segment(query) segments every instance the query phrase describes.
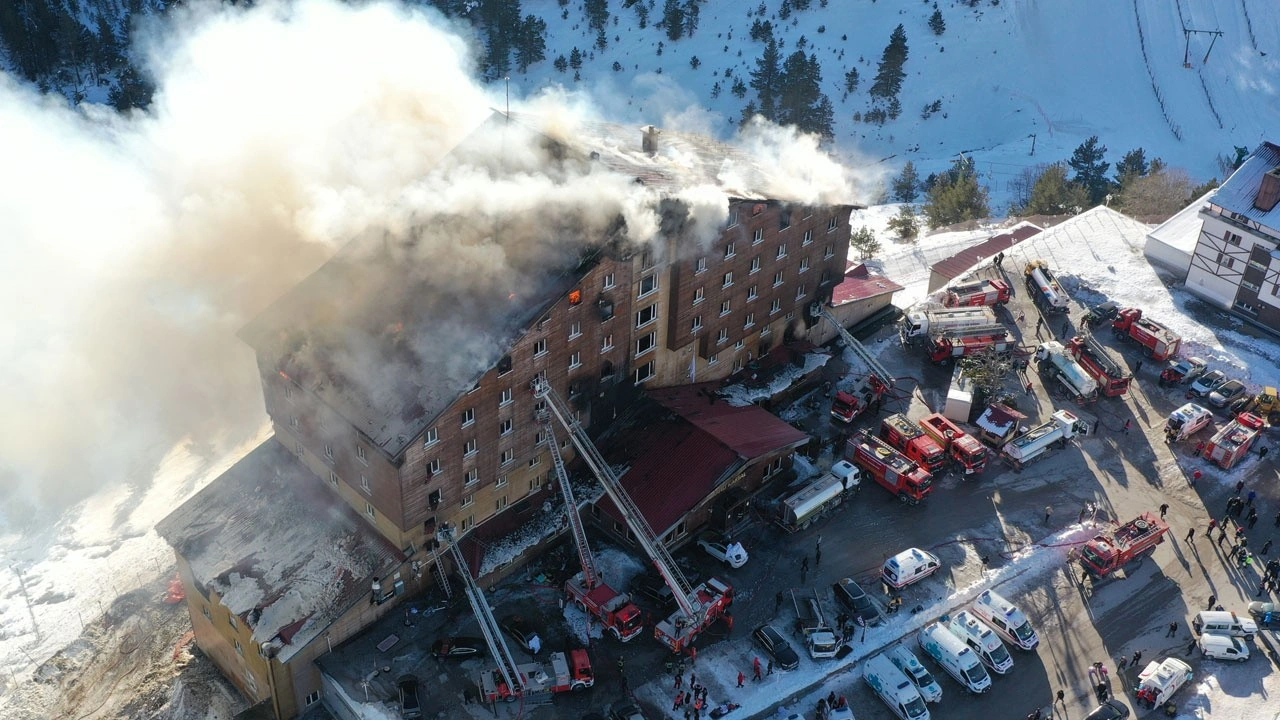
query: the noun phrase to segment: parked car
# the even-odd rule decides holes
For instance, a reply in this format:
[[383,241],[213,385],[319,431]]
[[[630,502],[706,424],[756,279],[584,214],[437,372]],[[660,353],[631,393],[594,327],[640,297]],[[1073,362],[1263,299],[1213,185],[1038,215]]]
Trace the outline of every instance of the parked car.
[[396,681],[401,709],[401,718],[408,720],[422,718],[422,707],[419,695],[419,680],[413,675],[403,675]]
[[540,649],[541,641],[535,628],[530,623],[520,616],[507,616],[500,621],[500,628],[522,649],[532,654],[536,653],[534,642],[536,638],[536,646]]
[[1280,629],[1280,605],[1272,602],[1263,602],[1255,601],[1248,604],[1248,611],[1259,628],[1265,628]]
[[833,593],[837,602],[848,610],[854,615],[861,618],[869,626],[877,626],[884,620],[884,612],[877,603],[851,578],[843,578],[832,585]]
[[610,713],[610,720],[646,720],[645,716],[638,706],[630,702],[624,702],[613,708]]
[[1104,322],[1114,319],[1118,313],[1119,309],[1118,303],[1114,301],[1107,301],[1100,304],[1090,307],[1082,317],[1081,324],[1087,327],[1094,327]]
[[1206,396],[1216,390],[1228,380],[1226,374],[1219,370],[1212,370],[1203,374],[1192,383],[1188,390],[1188,397],[1201,397]]
[[1116,699],[1109,699],[1090,712],[1083,720],[1122,720],[1130,716],[1130,712],[1129,708]]
[[435,641],[432,646],[432,653],[435,658],[464,659],[484,655],[486,645],[483,639],[471,637],[447,637]]
[[[666,582],[656,568],[651,568],[636,576],[631,582],[631,592],[641,600],[654,604],[658,610],[675,609],[675,601],[672,593]],[[702,572],[685,559],[681,558],[676,561],[677,566],[691,587],[696,587],[702,580]]]
[[717,533],[705,533],[697,538],[697,544],[711,556],[735,569],[740,568],[748,561],[748,553],[740,542],[732,541]]
[[798,668],[799,658],[796,652],[776,629],[769,625],[760,625],[753,633],[753,638],[763,651],[773,659],[775,666],[783,670],[792,670]]
[[1209,402],[1218,408],[1222,408],[1245,394],[1247,390],[1246,386],[1239,380],[1229,380],[1210,393],[1209,398]]
[[1207,364],[1203,359],[1196,357],[1179,358],[1171,362],[1165,370],[1161,372],[1159,384],[1162,387],[1173,385],[1190,383],[1207,370]]

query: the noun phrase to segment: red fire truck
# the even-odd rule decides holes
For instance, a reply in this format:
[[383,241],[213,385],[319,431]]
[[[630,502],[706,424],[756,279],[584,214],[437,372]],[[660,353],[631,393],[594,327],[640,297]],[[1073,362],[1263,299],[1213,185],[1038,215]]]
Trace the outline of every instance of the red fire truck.
[[839,389],[833,399],[830,410],[831,417],[845,423],[849,423],[871,405],[881,398],[890,388],[875,375],[871,374],[855,380],[848,390]]
[[938,443],[942,445],[949,456],[966,475],[980,473],[985,469],[989,453],[985,445],[976,438],[966,433],[948,418],[938,412],[923,418],[920,422],[921,428]]
[[936,441],[902,413],[896,413],[883,419],[880,430],[880,437],[911,460],[922,466],[931,473],[935,473],[942,469],[946,461],[946,456],[943,446]]
[[1214,435],[1204,450],[1204,456],[1224,469],[1230,469],[1244,458],[1266,424],[1264,418],[1251,413],[1242,413]]
[[932,491],[932,483],[930,473],[895,450],[887,444],[864,429],[855,434],[849,441],[847,451],[848,459],[868,473],[878,483],[905,503],[917,504]]
[[996,324],[976,327],[929,336],[926,345],[926,354],[932,362],[940,364],[951,362],[960,358],[970,356],[989,348],[994,348],[999,352],[1011,351],[1017,342],[1004,326]]
[[484,670],[481,675],[481,691],[485,702],[494,703],[499,701],[513,702],[521,697],[533,699],[540,695],[549,695],[570,691],[581,691],[594,686],[594,677],[587,651],[583,649],[569,650],[568,658],[562,651],[550,654],[547,663],[535,662],[521,664],[515,667],[520,676],[520,688],[512,688],[497,669]]
[[1146,354],[1157,361],[1163,361],[1177,354],[1180,344],[1180,337],[1167,328],[1143,317],[1143,311],[1139,308],[1127,308],[1119,311],[1112,323],[1113,333],[1118,339],[1135,341],[1142,345]]
[[1011,297],[1011,285],[1005,281],[997,279],[984,280],[958,285],[949,289],[943,299],[944,307],[999,306],[1005,305]]
[[1076,336],[1068,342],[1067,349],[1080,366],[1087,373],[1097,381],[1099,392],[1107,397],[1115,397],[1125,395],[1132,381],[1132,376],[1091,336]]
[[1145,513],[1139,517],[1106,533],[1100,533],[1084,544],[1076,555],[1084,571],[1095,578],[1102,578],[1118,570],[1135,558],[1153,549],[1162,542],[1169,528],[1166,523],[1153,513]]

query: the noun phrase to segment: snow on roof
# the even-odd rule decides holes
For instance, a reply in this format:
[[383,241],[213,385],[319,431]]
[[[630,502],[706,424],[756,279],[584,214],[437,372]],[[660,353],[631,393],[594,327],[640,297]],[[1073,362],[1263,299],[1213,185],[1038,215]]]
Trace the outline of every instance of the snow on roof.
[[865,263],[851,266],[846,272],[844,280],[834,288],[831,303],[833,307],[886,294],[890,294],[900,290],[904,287],[881,274],[871,272]]
[[1265,174],[1280,167],[1280,146],[1264,141],[1223,184],[1211,202],[1229,212],[1245,216],[1250,220],[1258,222],[1274,231],[1280,231],[1280,202],[1267,211],[1256,209],[1254,203]]
[[1201,209],[1213,199],[1219,189],[1214,188],[1159,225],[1148,233],[1148,242],[1155,241],[1189,254],[1193,252],[1198,239],[1203,222],[1199,215]]
[[993,403],[976,419],[975,424],[985,431],[997,436],[1002,436],[1009,432],[1016,423],[1027,418],[1027,416],[1001,403]]
[[255,642],[266,643],[278,637],[283,646],[278,655],[284,662],[318,635],[353,604],[369,596],[371,580],[400,563],[405,558],[362,521],[274,438],[264,442],[159,523],[155,529],[186,560],[199,587],[216,592],[225,606],[249,625]]

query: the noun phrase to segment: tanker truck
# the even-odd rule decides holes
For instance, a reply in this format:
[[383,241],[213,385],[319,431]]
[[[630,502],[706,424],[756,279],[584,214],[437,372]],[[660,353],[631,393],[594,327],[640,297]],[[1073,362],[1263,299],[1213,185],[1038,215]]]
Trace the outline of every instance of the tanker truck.
[[1049,421],[1034,428],[1006,443],[1001,451],[1002,457],[1018,471],[1027,465],[1047,455],[1056,444],[1060,447],[1065,447],[1068,439],[1087,432],[1087,425],[1072,413],[1066,410],[1059,410],[1054,413]]
[[1070,308],[1070,297],[1056,279],[1044,260],[1036,260],[1027,264],[1024,270],[1025,274],[1026,285],[1031,294],[1034,301],[1042,311],[1050,313],[1067,313]]
[[907,310],[900,331],[903,342],[922,341],[929,337],[972,328],[990,326],[998,324],[998,320],[990,307],[983,306],[948,309],[918,307]]
[[1078,404],[1095,401],[1098,393],[1098,384],[1058,341],[1050,341],[1041,344],[1036,351],[1039,372],[1046,382],[1056,378]]

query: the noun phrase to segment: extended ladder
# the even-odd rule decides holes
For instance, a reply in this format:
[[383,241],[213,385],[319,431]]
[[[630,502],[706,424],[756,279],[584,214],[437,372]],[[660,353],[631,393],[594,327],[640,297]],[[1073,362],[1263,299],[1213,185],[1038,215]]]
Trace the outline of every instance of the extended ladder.
[[432,560],[439,584],[445,595],[447,600],[451,600],[453,596],[451,585],[448,579],[446,571],[442,565],[440,556],[436,548],[432,548],[431,551]]
[[850,334],[839,321],[820,301],[811,305],[811,313],[829,321],[837,330],[846,345],[864,365],[864,371],[877,377],[890,388],[894,387],[896,379],[867,349],[864,345]]
[[572,490],[561,452],[553,428],[553,422],[549,413],[541,411],[538,416],[547,434],[547,445],[551,454],[563,497],[566,503],[566,512],[575,541],[583,573],[583,585],[586,590],[594,589],[600,582],[600,574],[587,540],[585,529],[578,511],[578,506]]
[[522,695],[526,688],[524,681],[514,657],[504,638],[482,591],[470,573],[461,552],[458,548],[454,530],[446,526],[438,532],[437,537],[442,543],[446,543],[460,575],[464,581],[464,591],[467,596],[492,656],[498,662],[498,670],[507,686],[516,695]]

